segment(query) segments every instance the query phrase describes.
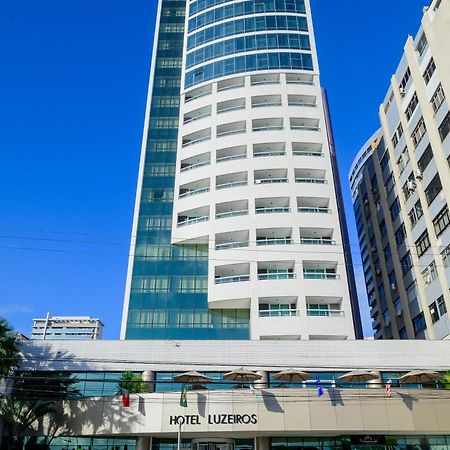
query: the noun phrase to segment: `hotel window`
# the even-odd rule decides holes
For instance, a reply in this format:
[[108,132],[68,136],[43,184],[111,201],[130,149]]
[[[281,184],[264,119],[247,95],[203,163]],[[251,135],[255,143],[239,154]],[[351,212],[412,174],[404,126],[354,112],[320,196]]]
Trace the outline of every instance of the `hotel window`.
[[428,45],[428,42],[425,33],[423,33],[420,38],[417,45],[416,49],[420,56],[423,54]]
[[414,227],[418,221],[423,215],[423,209],[420,200],[418,200],[408,214],[411,222],[411,227]]
[[438,276],[437,269],[435,261],[434,261],[421,273],[425,286],[428,287]]
[[423,331],[426,330],[426,324],[423,312],[418,315],[412,320],[413,324],[414,331],[416,336]]
[[418,101],[417,93],[415,92],[405,112],[408,121],[410,120],[419,102]]
[[439,132],[441,139],[442,143],[444,141],[450,132],[450,112],[449,112],[444,119],[441,124],[439,128]]
[[419,170],[423,173],[430,163],[434,157],[431,145],[429,144],[419,160],[418,163]]
[[417,147],[421,141],[426,132],[426,128],[425,123],[423,118],[422,116],[412,134],[411,137],[413,141],[414,147],[417,148]]
[[439,310],[439,312],[441,316],[447,313],[447,307],[445,301],[444,296],[440,296],[437,301],[438,306]]
[[426,188],[425,193],[427,200],[428,205],[430,205],[434,200],[440,192],[442,190],[442,186],[439,174],[436,174],[435,176]]
[[425,231],[419,238],[415,243],[417,252],[419,257],[423,255],[430,247],[431,245],[429,237],[428,231]]
[[450,223],[450,217],[448,205],[446,205],[438,214],[434,220],[433,221],[434,228],[436,233],[437,238],[438,237],[449,227]]
[[445,94],[441,84],[440,83],[436,90],[431,99],[431,103],[433,107],[434,112],[437,113],[443,103],[445,98]]
[[443,260],[443,264],[444,268],[450,267],[450,245],[448,245],[441,253],[442,258]]
[[432,323],[436,323],[440,318],[437,307],[436,302],[434,302],[429,306],[429,310],[432,321]]
[[435,71],[436,67],[434,61],[434,59],[432,58],[427,66],[423,75],[424,79],[426,84],[428,84],[431,79],[433,74]]
[[408,301],[410,303],[417,300],[418,299],[416,282],[414,281],[406,290]]
[[409,67],[408,67],[399,85],[400,91],[405,91],[406,89],[406,87],[411,76],[411,72]]
[[401,262],[402,270],[403,275],[406,275],[411,269],[413,264],[410,252],[409,252],[402,258]]

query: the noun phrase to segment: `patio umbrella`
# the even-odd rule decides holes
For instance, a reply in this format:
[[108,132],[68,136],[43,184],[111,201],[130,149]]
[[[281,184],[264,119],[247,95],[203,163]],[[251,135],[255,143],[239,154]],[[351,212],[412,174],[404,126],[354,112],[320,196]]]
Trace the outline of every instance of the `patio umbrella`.
[[339,377],[339,380],[347,382],[351,382],[356,383],[369,381],[378,379],[380,377],[379,376],[369,371],[363,370],[357,369],[359,370],[354,370],[347,373]]
[[261,379],[263,377],[262,376],[248,369],[242,368],[240,368],[224,374],[223,378],[226,380],[234,381],[243,383],[244,382],[249,382]]
[[290,383],[301,382],[305,381],[309,379],[309,374],[305,372],[296,369],[290,368],[291,369],[286,369],[279,372],[272,377],[275,379],[281,381],[289,382]]
[[419,370],[415,370],[417,371],[412,371],[398,378],[398,381],[403,384],[419,384],[429,382],[433,382],[439,379],[442,376],[437,372],[433,371]]
[[208,377],[196,371],[190,371],[174,376],[173,379],[176,382],[180,383],[193,384],[197,384],[208,383],[212,381],[211,378]]

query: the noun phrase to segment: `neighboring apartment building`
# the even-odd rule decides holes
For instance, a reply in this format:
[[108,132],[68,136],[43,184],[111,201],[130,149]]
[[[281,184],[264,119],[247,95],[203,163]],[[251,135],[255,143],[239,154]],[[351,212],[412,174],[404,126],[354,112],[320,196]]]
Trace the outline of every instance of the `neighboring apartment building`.
[[364,272],[376,339],[444,339],[450,336],[450,325],[447,311],[450,307],[450,167],[450,117],[448,96],[450,92],[450,0],[434,1],[424,12],[422,24],[415,38],[409,37],[405,46],[405,51],[380,110],[381,129],[363,147],[357,156],[350,173],[350,179]]
[[57,339],[84,340],[94,340],[101,339],[104,325],[99,319],[92,318],[88,316],[54,316],[48,313],[45,319],[33,319],[33,325],[31,337],[32,340],[53,340]]
[[130,257],[122,327],[122,339],[353,339],[362,335],[357,299],[326,99],[321,87],[309,0],[207,0],[188,1],[160,0],[159,5]]

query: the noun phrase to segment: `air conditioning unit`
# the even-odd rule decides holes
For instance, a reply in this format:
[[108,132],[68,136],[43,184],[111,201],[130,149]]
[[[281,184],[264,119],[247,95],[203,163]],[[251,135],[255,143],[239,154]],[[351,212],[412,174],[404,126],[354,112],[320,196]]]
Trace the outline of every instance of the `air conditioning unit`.
[[405,88],[400,88],[399,90],[400,92],[400,94],[403,98],[406,94],[406,92]]
[[419,170],[418,170],[415,175],[416,180],[422,181],[423,179],[423,175],[421,171]]
[[401,310],[397,310],[396,313],[397,317],[401,317],[402,315],[402,311]]
[[415,183],[413,181],[409,180],[407,182],[407,188],[410,192],[414,192],[416,187]]
[[391,283],[390,286],[391,290],[396,290],[397,288],[397,287],[396,283]]
[[255,179],[255,184],[261,184],[261,180],[259,179]]

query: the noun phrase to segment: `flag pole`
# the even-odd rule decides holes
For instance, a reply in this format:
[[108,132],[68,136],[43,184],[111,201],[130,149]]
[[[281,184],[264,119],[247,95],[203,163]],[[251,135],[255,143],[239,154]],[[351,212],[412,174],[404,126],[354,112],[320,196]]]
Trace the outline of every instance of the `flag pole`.
[[178,422],[178,426],[177,443],[177,450],[181,450],[181,420],[179,420]]

